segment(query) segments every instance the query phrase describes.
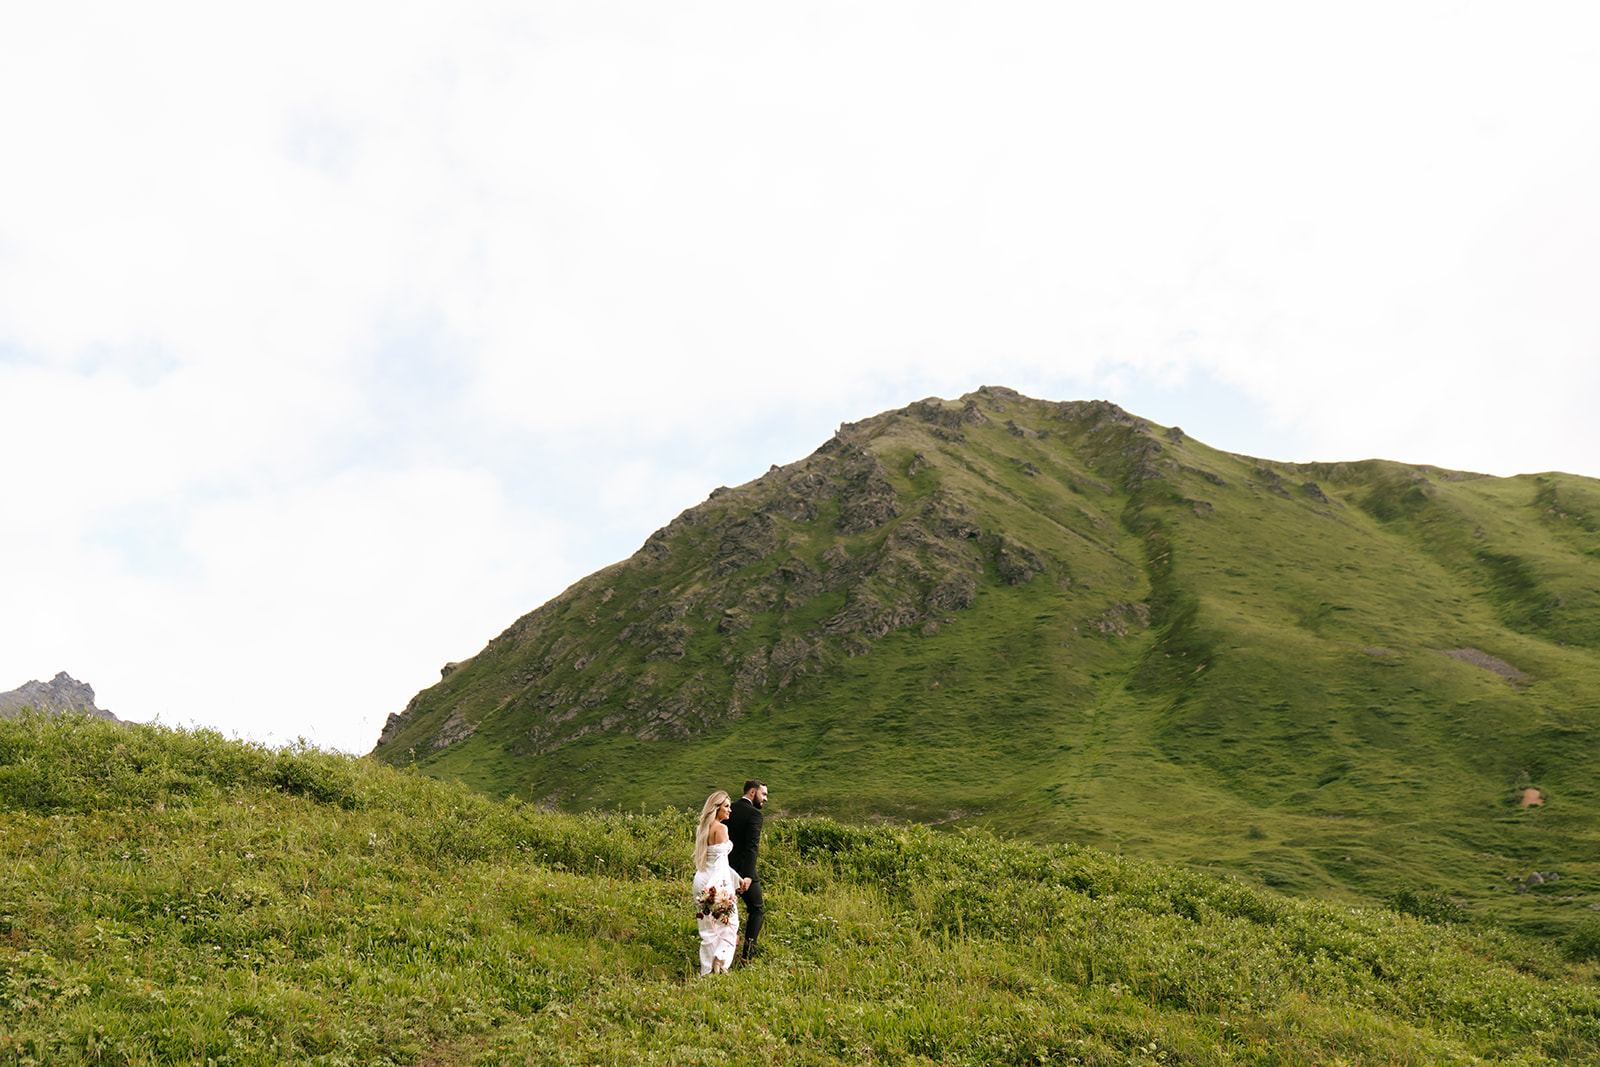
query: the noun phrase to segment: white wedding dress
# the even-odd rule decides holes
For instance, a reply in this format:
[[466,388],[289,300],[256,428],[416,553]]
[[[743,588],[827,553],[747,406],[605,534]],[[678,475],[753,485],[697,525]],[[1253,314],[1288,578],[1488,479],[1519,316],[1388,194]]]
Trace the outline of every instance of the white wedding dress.
[[[700,936],[700,972],[703,976],[711,972],[713,959],[720,960],[725,971],[731,966],[736,945],[739,920],[737,900],[735,895],[735,904],[727,922],[721,923],[709,917],[697,919]],[[721,884],[736,895],[740,879],[727,862],[733,846],[731,840],[708,846],[705,869],[695,873],[693,884],[694,897],[697,901],[708,885]]]

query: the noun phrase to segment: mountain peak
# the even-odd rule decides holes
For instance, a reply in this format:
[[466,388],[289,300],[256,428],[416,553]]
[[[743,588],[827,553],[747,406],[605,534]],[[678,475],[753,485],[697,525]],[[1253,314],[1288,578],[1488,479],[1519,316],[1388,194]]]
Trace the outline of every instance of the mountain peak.
[[34,679],[11,691],[0,693],[0,716],[13,717],[28,708],[45,714],[84,713],[101,719],[116,719],[112,713],[96,706],[93,688],[87,683],[76,680],[62,670],[47,684]]

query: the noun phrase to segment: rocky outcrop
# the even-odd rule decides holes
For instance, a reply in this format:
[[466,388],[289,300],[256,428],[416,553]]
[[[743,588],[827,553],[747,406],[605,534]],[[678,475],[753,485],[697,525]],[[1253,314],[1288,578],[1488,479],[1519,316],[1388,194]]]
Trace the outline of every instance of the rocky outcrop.
[[1101,633],[1110,636],[1125,637],[1136,627],[1142,629],[1150,626],[1150,611],[1148,605],[1141,603],[1117,603],[1089,623]]
[[876,456],[863,450],[847,464],[845,473],[849,480],[839,495],[840,512],[837,527],[839,533],[848,535],[865,532],[884,525],[899,515],[898,495],[888,479],[887,472]]
[[1026,547],[1008,539],[1002,539],[996,553],[996,565],[999,572],[1009,586],[1023,585],[1031,580],[1035,574],[1045,570],[1045,564],[1039,556]]
[[441,749],[466,739],[476,732],[477,725],[467,721],[461,710],[457,709],[449,718],[430,743],[430,747],[435,750]]
[[1434,650],[1441,654],[1481,668],[1496,674],[1505,679],[1513,688],[1519,688],[1532,680],[1532,676],[1504,661],[1489,655],[1475,648],[1462,648],[1454,650]]
[[27,709],[51,715],[70,713],[84,714],[96,718],[117,721],[112,712],[96,707],[94,691],[88,683],[80,682],[63,671],[58,673],[48,684],[34,679],[13,690],[0,694],[0,717],[13,718]]
[[1057,405],[1055,418],[1067,422],[1085,422],[1149,430],[1149,424],[1129,413],[1117,405],[1106,400],[1063,402]]
[[968,609],[976,602],[977,586],[973,576],[966,574],[960,574],[950,578],[936,586],[929,593],[926,599],[929,607],[940,613],[948,613]]
[[1219,487],[1224,487],[1228,485],[1227,481],[1220,475],[1214,472],[1191,466],[1180,466],[1179,470],[1184,473],[1194,474]]
[[718,531],[720,535],[713,564],[713,574],[719,578],[765,559],[778,547],[777,525],[770,515],[757,512],[746,516],[732,518],[719,525]]

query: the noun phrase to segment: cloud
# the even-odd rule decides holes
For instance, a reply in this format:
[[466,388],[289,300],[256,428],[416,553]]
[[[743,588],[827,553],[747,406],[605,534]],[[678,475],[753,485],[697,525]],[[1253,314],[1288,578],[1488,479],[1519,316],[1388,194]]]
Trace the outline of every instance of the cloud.
[[997,6],[652,4],[282,4],[256,11],[177,3],[17,5],[0,15],[0,299],[0,466],[15,519],[0,530],[0,582],[31,614],[0,625],[0,688],[69,668],[98,686],[113,710],[288,737],[302,721],[339,746],[363,750],[416,687],[571,581],[620,557],[706,492],[807,454],[839,424],[922,398],[998,383],[1056,399],[1101,395],[1223,448],[1292,460],[1384,457],[1503,473],[1557,468],[1600,474],[1600,450],[1586,429],[1600,346],[1596,319],[1600,82],[1579,4],[1509,11],[1455,3],[1353,4],[1312,12],[1269,3]]
[[481,471],[413,467],[397,474],[352,469],[304,487],[193,502],[162,540],[176,545],[180,560],[139,558],[138,523],[123,522],[119,536],[88,545],[27,546],[38,570],[9,576],[11,602],[26,605],[26,637],[12,657],[87,674],[77,661],[92,662],[101,703],[127,718],[160,716],[170,723],[230,724],[250,736],[288,741],[300,736],[327,746],[360,751],[371,746],[387,712],[400,710],[413,692],[433,682],[440,662],[469,655],[528,607],[518,594],[531,585],[565,580],[561,533],[511,512],[491,474]]

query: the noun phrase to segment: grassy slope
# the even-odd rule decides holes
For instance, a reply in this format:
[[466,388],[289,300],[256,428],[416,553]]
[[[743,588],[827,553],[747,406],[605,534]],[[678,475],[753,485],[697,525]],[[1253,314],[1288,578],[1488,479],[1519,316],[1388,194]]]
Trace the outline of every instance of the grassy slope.
[[[275,750],[167,728],[32,718],[0,725],[0,1063],[19,1064],[619,1064],[1275,1064],[1600,1064],[1600,1006],[1593,964],[1564,964],[1547,946],[1481,927],[1425,924],[1407,915],[1295,900],[1226,880],[1074,846],[1042,846],[913,828],[854,828],[826,819],[774,819],[762,848],[770,914],[763,960],[720,980],[693,975],[695,936],[687,900],[690,813],[562,815],[509,803],[375,763],[301,748]],[[1600,951],[1600,924],[1573,944],[1584,957]]]
[[[1525,610],[1529,592],[1514,600],[1479,559],[1511,541],[1536,600],[1570,576],[1577,557],[1550,537],[1532,509],[1537,479],[1437,481],[1409,517],[1373,518],[1372,471],[1323,472],[1330,505],[1295,502],[1334,530],[1308,534],[1278,499],[1232,500],[1252,521],[1226,525],[1190,518],[1173,537],[1175,566],[1202,606],[1193,627],[1212,648],[1205,680],[1167,710],[1155,731],[1169,759],[1200,767],[1197,777],[1249,806],[1237,816],[1265,836],[1255,842],[1219,832],[1211,840],[1232,849],[1234,865],[1254,866],[1268,883],[1308,890],[1322,885],[1377,889],[1404,880],[1449,887],[1483,909],[1531,929],[1559,929],[1564,908],[1545,897],[1512,894],[1505,876],[1560,867],[1563,897],[1589,893],[1595,873],[1594,808],[1586,782],[1593,755],[1583,724],[1594,721],[1594,629],[1577,610],[1565,613],[1563,637],[1588,643],[1583,650],[1554,643]],[[1437,650],[1475,647],[1512,662],[1534,676],[1521,692],[1490,672],[1438,655]],[[1523,812],[1512,805],[1515,785],[1532,781],[1552,797],[1548,807]],[[1380,477],[1410,477],[1409,472],[1379,471]]]
[[[813,522],[783,521],[780,551],[735,576],[756,576],[792,556],[815,562],[835,542],[868,557],[938,492],[960,501],[986,534],[1033,548],[1049,567],[1022,586],[1005,583],[988,548],[976,601],[931,636],[904,628],[775,692],[692,741],[642,741],[622,731],[600,732],[533,758],[519,748],[529,720],[515,709],[531,664],[578,655],[550,643],[571,640],[594,656],[570,684],[575,693],[618,666],[675,681],[699,673],[717,683],[723,650],[813,630],[843,603],[840,593],[760,616],[736,639],[717,633],[714,612],[687,616],[696,631],[682,660],[653,660],[615,644],[616,631],[652,603],[705,588],[706,525],[670,528],[675,554],[656,568],[633,561],[593,577],[544,610],[562,619],[535,643],[497,642],[440,686],[410,736],[381,754],[396,760],[458,706],[481,726],[472,740],[421,757],[421,768],[495,794],[554,799],[569,809],[682,806],[751,774],[772,781],[775,804],[790,811],[983,826],[1041,841],[1076,841],[1196,867],[1229,869],[1288,892],[1371,900],[1406,885],[1446,891],[1477,911],[1531,932],[1558,935],[1588,914],[1600,868],[1592,768],[1600,666],[1600,492],[1593,481],[1561,475],[1495,480],[1375,461],[1329,466],[1271,465],[1107,421],[1054,422],[1051,405],[986,401],[989,423],[962,426],[963,442],[941,439],[915,418],[883,417],[859,426],[901,497],[900,518],[879,530],[838,538],[829,504]],[[1522,688],[1437,650],[1477,648],[1530,674]],[[768,490],[753,482],[703,505],[711,511],[756,506]],[[1544,808],[1515,808],[1514,788],[1531,783],[1550,797]],[[1129,492],[1125,478],[1145,458],[1162,475]],[[1516,891],[1532,871],[1559,871],[1560,883]],[[1148,605],[1148,628],[1119,605]],[[1050,435],[1018,437],[1007,418]]]

